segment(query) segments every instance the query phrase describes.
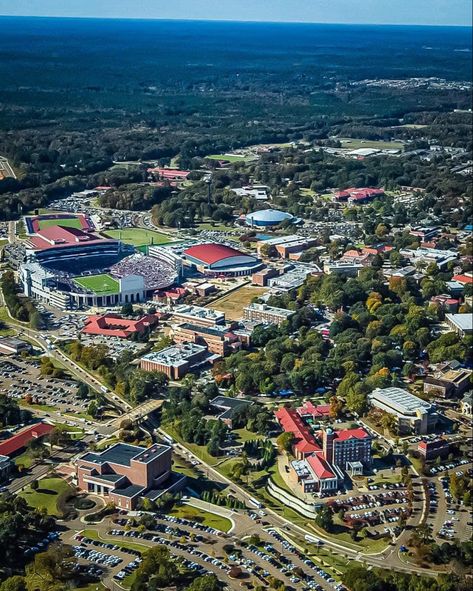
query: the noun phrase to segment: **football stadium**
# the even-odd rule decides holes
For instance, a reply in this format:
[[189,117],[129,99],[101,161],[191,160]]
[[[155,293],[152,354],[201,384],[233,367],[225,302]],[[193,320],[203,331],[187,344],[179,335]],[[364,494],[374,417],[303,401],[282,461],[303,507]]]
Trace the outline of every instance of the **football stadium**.
[[146,301],[152,298],[155,291],[169,287],[177,281],[180,270],[177,265],[156,255],[152,257],[136,252],[134,247],[115,239],[105,237],[93,231],[93,225],[87,221],[86,216],[65,214],[67,217],[35,216],[28,225],[29,236],[25,242],[26,253],[25,260],[20,267],[20,278],[24,292],[28,296],[62,309],[90,307],[106,307]]

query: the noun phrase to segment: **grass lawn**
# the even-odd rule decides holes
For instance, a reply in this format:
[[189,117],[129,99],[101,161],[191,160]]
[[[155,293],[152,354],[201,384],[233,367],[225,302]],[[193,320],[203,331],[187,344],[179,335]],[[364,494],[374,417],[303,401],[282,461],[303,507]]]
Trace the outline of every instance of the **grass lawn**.
[[82,227],[80,219],[76,217],[71,218],[57,219],[58,218],[52,219],[44,219],[38,221],[40,231],[48,227],[62,225],[60,226],[71,228],[82,229]]
[[0,306],[0,336],[10,336],[15,334],[15,330],[13,328],[9,328],[8,325],[12,322],[8,315],[7,310],[5,306]]
[[111,230],[107,231],[105,235],[115,239],[118,239],[127,244],[130,244],[134,246],[151,245],[156,245],[169,243],[173,241],[172,237],[165,234],[150,230],[139,228],[123,228],[125,229]]
[[381,484],[396,483],[400,483],[401,481],[401,474],[391,473],[389,474],[378,474],[378,475],[372,484],[383,485]]
[[240,428],[242,429],[234,429],[232,432],[237,435],[238,441],[242,443],[243,443],[250,440],[256,440],[263,439],[266,437],[265,436],[255,433],[254,433],[250,431],[245,428]]
[[118,293],[119,289],[119,283],[108,274],[100,274],[98,275],[92,275],[74,279],[75,283],[84,288],[97,294],[106,293],[108,294],[113,293]]
[[84,586],[76,587],[77,591],[106,591],[107,589],[102,582],[93,582]]
[[221,154],[217,154],[215,155],[209,155],[205,157],[206,159],[217,160],[227,161],[231,163],[238,162],[242,162],[253,159],[250,157],[241,155]]
[[219,458],[211,456],[207,451],[206,446],[201,446],[196,444],[192,444],[184,442],[175,429],[171,426],[166,424],[167,425],[163,425],[163,429],[174,439],[183,445],[187,448],[199,458],[203,460],[206,463],[212,466],[216,464],[219,460]]
[[58,505],[58,500],[74,490],[61,478],[44,478],[39,481],[39,488],[33,491],[29,485],[24,492],[19,493],[19,496],[23,497],[32,508],[45,509],[48,514],[58,516],[62,514]]
[[170,514],[174,516],[196,521],[206,526],[214,528],[227,533],[232,527],[231,521],[226,518],[204,510],[183,504],[183,505],[175,507],[171,510]]
[[236,232],[236,231],[233,225],[226,225],[221,223],[215,222],[203,222],[196,224],[195,229],[200,231],[204,231],[211,230],[209,231],[230,232]]
[[82,535],[93,540],[110,542],[122,548],[143,552],[151,546],[134,542],[123,541],[119,538],[115,536],[114,537],[108,536],[100,536],[96,530],[90,529],[86,529],[82,531]]
[[27,409],[36,410],[46,412],[56,412],[57,408],[53,406],[48,405],[36,404],[28,404],[24,402],[20,401],[20,406]]
[[404,144],[400,142],[392,141],[368,140],[353,138],[339,138],[343,148],[353,149],[353,150],[361,148],[370,148],[383,150],[384,149],[404,149]]
[[208,307],[225,313],[227,318],[231,320],[235,320],[240,319],[243,315],[243,309],[250,304],[253,299],[262,295],[267,292],[267,288],[261,288],[248,285],[245,285],[220,298],[211,303]]
[[28,470],[33,464],[36,460],[37,459],[33,457],[29,451],[24,451],[24,452],[14,458],[14,462],[17,467],[19,466],[23,466],[25,470]]

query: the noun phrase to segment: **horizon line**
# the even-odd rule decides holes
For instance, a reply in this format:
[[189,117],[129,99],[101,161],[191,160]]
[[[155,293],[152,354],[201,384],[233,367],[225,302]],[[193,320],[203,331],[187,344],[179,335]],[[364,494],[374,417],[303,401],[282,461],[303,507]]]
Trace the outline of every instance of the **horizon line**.
[[252,19],[230,19],[196,18],[176,18],[170,17],[166,18],[152,17],[116,16],[80,16],[48,15],[16,15],[0,14],[0,18],[56,19],[81,20],[116,20],[172,22],[193,22],[208,23],[206,22],[220,23],[271,24],[280,25],[287,24],[310,25],[344,26],[409,27],[432,27],[473,28],[473,23],[469,24],[410,23],[394,23],[346,22],[329,22],[311,21],[281,20],[271,21]]

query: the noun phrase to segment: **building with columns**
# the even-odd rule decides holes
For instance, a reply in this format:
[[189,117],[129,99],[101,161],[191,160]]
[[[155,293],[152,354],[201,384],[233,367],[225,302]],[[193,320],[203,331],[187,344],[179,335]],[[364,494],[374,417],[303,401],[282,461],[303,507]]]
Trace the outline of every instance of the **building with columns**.
[[182,487],[186,479],[172,472],[172,446],[155,444],[148,448],[122,443],[118,443],[100,452],[88,452],[77,459],[76,464],[77,485],[83,491],[104,497],[115,504],[119,509],[131,510],[135,508],[139,500],[144,497],[154,500],[166,492],[175,491]]

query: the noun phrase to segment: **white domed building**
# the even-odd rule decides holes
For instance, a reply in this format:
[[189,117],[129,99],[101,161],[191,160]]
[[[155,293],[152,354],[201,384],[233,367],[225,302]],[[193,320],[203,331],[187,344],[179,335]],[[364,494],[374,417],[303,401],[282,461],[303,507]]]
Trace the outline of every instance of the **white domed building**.
[[246,225],[253,227],[271,227],[276,226],[287,220],[297,223],[299,220],[289,213],[274,209],[266,209],[253,212],[246,215],[245,221]]

